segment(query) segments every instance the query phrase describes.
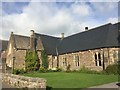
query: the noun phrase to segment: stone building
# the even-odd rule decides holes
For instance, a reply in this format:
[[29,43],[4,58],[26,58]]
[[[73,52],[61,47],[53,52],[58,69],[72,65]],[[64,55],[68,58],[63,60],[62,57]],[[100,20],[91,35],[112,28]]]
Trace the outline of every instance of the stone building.
[[21,68],[25,68],[25,62],[26,50],[31,49],[31,50],[35,50],[37,51],[40,63],[41,64],[42,64],[41,55],[41,51],[44,50],[45,50],[48,56],[49,68],[54,68],[58,67],[64,69],[65,71],[68,65],[69,65],[71,70],[77,70],[84,66],[91,69],[97,70],[101,70],[105,69],[108,65],[119,62],[118,61],[118,57],[120,53],[119,51],[120,49],[119,39],[120,41],[119,30],[118,25],[120,25],[120,23],[112,24],[111,23],[91,29],[85,28],[88,29],[84,31],[67,37],[64,37],[64,33],[62,33],[61,38],[55,37],[50,36],[36,33],[32,30],[31,29],[31,33],[30,37],[14,34],[13,32],[11,33],[8,45],[7,54],[7,59],[6,63],[8,67]]
[[1,57],[0,62],[0,71],[4,71],[3,72],[5,71],[5,67],[6,63],[5,65],[6,60],[6,56],[7,52],[6,52],[8,44],[8,41],[4,40],[0,40],[0,59]]

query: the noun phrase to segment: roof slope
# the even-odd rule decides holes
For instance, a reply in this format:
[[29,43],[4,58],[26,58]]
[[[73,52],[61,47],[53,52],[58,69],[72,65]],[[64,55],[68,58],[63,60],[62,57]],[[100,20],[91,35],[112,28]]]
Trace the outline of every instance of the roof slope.
[[40,37],[42,41],[43,46],[47,53],[48,54],[56,55],[56,48],[60,41],[60,38],[50,36],[41,34],[35,33],[35,35],[38,39]]
[[120,46],[119,42],[118,44],[120,38],[119,37],[119,33],[120,27],[119,29],[120,25],[120,22],[112,25],[110,25],[108,35],[107,33],[107,37],[105,45],[107,47],[115,47]]
[[[36,41],[35,39],[36,50],[41,50],[41,42],[42,40],[43,47],[46,51],[48,55],[49,54],[56,55],[56,49],[58,42],[59,44],[60,38],[58,38],[46,35],[35,33],[35,35]],[[30,37],[19,35],[14,34],[15,47],[18,49],[29,49],[30,47]]]
[[85,50],[93,49],[98,48],[107,47],[118,46],[118,29],[116,25],[113,25],[109,23],[109,24],[104,25],[90,30],[83,32],[67,37],[63,40],[61,45],[59,47],[59,54],[61,54],[65,53],[78,51]]
[[5,51],[7,49],[8,41],[4,40],[0,40],[0,51]]
[[30,39],[29,40],[30,37],[19,35],[14,34],[14,39],[16,48],[19,49],[29,49]]

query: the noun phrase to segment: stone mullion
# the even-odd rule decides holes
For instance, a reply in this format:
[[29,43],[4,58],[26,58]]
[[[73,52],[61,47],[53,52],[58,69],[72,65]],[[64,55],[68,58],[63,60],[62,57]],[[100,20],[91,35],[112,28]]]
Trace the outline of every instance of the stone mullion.
[[97,55],[97,66],[99,66],[99,61],[98,56],[98,52],[96,53]]

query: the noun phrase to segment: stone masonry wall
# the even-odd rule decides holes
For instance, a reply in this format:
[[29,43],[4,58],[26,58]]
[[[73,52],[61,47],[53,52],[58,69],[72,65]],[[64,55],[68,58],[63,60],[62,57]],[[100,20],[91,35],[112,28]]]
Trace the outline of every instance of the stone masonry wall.
[[46,89],[46,80],[42,78],[34,78],[22,76],[10,74],[4,73],[3,76],[2,81],[3,81],[9,84],[14,87],[21,88],[37,88],[35,89],[39,88],[43,88]]
[[[66,70],[66,68],[69,64],[70,65],[70,69],[73,70],[78,70],[84,66],[90,69],[99,71],[103,70],[103,60],[104,58],[104,63],[105,69],[108,65],[113,64],[118,62],[118,55],[120,48],[100,48],[102,49],[98,49],[83,51],[81,51],[73,53],[69,53],[61,55],[59,55],[59,67],[63,69],[64,70]],[[96,64],[95,57],[95,53],[97,56],[97,66]],[[99,60],[101,60],[101,65],[98,63],[100,63]],[[78,57],[79,59],[79,60],[75,58]]]
[[53,69],[57,68],[57,56],[48,55],[49,68],[49,69]]
[[15,59],[14,64],[16,69],[26,68],[25,67],[25,62],[26,50],[16,50],[15,53]]

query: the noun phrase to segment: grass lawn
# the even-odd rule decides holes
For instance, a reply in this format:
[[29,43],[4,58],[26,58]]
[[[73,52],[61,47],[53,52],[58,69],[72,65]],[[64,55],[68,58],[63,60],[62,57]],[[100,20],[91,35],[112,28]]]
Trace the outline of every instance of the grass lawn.
[[37,72],[29,74],[24,74],[25,76],[34,77],[38,77],[47,79],[47,86],[54,88],[87,88],[93,86],[104,84],[118,81],[118,76],[116,75],[109,75],[93,74],[78,73],[74,73],[58,72],[44,73],[40,73]]

